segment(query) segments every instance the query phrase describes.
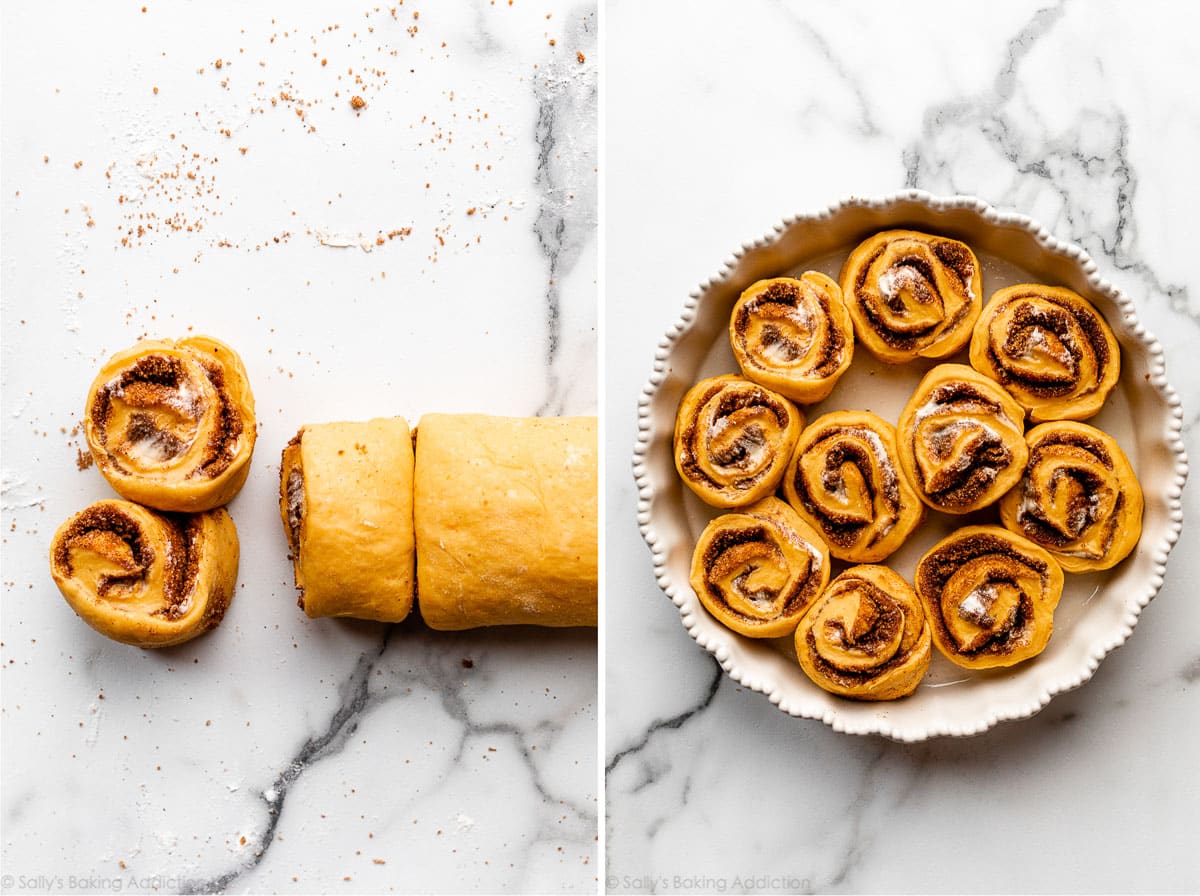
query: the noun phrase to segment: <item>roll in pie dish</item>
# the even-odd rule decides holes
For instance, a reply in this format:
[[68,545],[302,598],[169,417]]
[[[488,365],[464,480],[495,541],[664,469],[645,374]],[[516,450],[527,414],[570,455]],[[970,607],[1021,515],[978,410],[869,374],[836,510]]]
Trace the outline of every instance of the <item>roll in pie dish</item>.
[[51,543],[50,563],[53,579],[69,605],[90,627],[113,640],[144,648],[170,647],[185,642],[218,626],[233,596],[239,560],[237,530],[224,508],[196,514],[161,513],[124,500],[98,501],[72,517],[56,531]]
[[797,515],[788,504],[770,496],[740,511],[723,514],[708,523],[694,550],[690,580],[694,591],[709,612],[729,629],[755,639],[790,635],[809,606],[825,588],[830,576],[829,552],[818,534]]
[[820,272],[808,271],[799,278],[782,277],[758,281],[743,292],[734,307],[730,321],[730,338],[732,350],[745,377],[799,403],[813,403],[825,399],[851,364],[854,342],[853,328],[838,283]]
[[803,430],[782,484],[789,503],[804,520],[820,532],[833,557],[861,563],[881,561],[899,548],[924,517],[924,504],[900,468],[896,445],[896,432],[890,423],[868,411],[838,411],[819,417]]
[[921,381],[901,413],[896,431],[901,468],[927,505],[947,513],[964,514],[993,504],[1021,478],[1028,454],[1023,432],[1024,411],[997,383],[965,365],[943,364],[932,369]]
[[121,496],[155,509],[196,513],[226,504],[236,495],[246,480],[256,438],[254,403],[244,366],[233,349],[213,338],[198,336],[180,340],[146,340],[109,358],[95,379],[88,394],[84,433],[99,470]]
[[926,674],[931,660],[931,635],[922,606],[911,586],[894,571],[884,566],[868,565],[851,567],[833,580],[804,616],[794,635],[799,663],[814,684],[834,694],[860,700],[892,700],[912,693]]
[[1048,550],[1068,573],[1108,569],[1120,562],[1134,549],[1140,537],[1144,501],[1141,487],[1126,455],[1109,435],[1086,424],[1070,421],[1042,423],[1025,434],[1030,454],[1022,481],[1000,501],[1000,516],[1005,527]]
[[1054,612],[1062,594],[1064,576],[1061,567],[1046,550],[998,526],[968,526],[940,541],[920,559],[916,570],[915,589],[924,607],[936,648],[953,663],[971,670],[1015,665],[1042,653],[1052,633]]
[[1055,420],[1085,420],[1098,413],[1120,376],[1120,356],[1118,344],[1108,324],[1093,306],[1070,289],[1039,284],[1019,284],[997,291],[984,309],[975,327],[970,346],[970,362],[976,369],[999,382],[1029,413],[1034,423]]
[[674,434],[674,456],[676,468],[684,482],[700,499],[711,505],[724,508],[746,506],[774,493],[783,475],[804,424],[803,413],[783,396],[743,378],[729,374],[702,380],[687,392],[679,407]]
[[858,341],[880,360],[894,365],[920,358],[941,359],[953,354],[966,346],[981,308],[982,279],[978,259],[967,245],[956,240],[915,231],[893,230],[874,234],[855,248],[843,265],[839,279],[843,299],[849,309]]
[[300,592],[299,605],[309,617],[350,617],[397,623],[407,617],[413,605],[415,582],[415,547],[413,501],[414,454],[409,428],[403,417],[304,426],[284,450],[281,464],[280,509],[294,565],[295,583]]

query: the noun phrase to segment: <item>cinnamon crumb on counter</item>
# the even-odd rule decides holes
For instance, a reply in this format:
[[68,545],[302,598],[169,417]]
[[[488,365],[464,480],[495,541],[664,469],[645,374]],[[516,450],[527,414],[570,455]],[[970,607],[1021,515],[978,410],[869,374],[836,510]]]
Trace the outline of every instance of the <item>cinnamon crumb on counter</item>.
[[356,95],[351,98],[350,103],[351,107],[356,110],[360,110],[366,107],[368,105],[361,96]]

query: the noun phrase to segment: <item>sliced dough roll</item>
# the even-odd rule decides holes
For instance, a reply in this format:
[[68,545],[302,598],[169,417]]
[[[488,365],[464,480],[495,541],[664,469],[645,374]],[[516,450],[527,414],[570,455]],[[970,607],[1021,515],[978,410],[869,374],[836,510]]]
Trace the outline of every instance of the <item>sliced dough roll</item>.
[[420,420],[416,442],[415,507],[420,613],[433,629],[456,630],[489,625],[596,626],[598,517],[596,417],[531,418],[430,414]]
[[399,417],[304,426],[284,450],[281,468],[280,509],[294,564],[296,584],[301,592],[299,603],[309,617],[341,616],[392,622],[403,620],[412,608],[414,594],[413,449],[408,423]]

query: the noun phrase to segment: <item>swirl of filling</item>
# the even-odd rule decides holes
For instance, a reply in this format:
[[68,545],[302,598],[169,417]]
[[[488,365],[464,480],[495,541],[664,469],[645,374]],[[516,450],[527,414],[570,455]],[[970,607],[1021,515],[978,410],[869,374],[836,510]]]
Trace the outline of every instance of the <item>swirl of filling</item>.
[[1023,431],[1024,410],[994,382],[966,365],[942,364],[932,369],[922,380],[903,410],[898,423],[897,436],[901,469],[927,505],[947,513],[964,514],[994,503],[1020,479],[1028,456]]
[[1026,433],[1029,456],[1022,481],[1000,501],[1000,516],[1005,527],[1049,551],[1068,573],[1108,569],[1125,559],[1140,539],[1144,497],[1129,460],[1111,436],[1086,424],[1069,421],[1043,423]]
[[748,505],[773,493],[778,485],[804,425],[804,415],[783,396],[735,375],[729,374],[702,380],[689,390],[679,407],[674,434],[675,465],[682,479],[697,496],[711,505],[724,508]]
[[800,403],[817,402],[827,397],[852,361],[854,339],[852,325],[837,282],[823,274],[810,270],[799,278],[783,277],[758,281],[745,290],[735,305],[730,321],[730,341],[736,359],[745,377]]
[[113,356],[100,370],[89,391],[84,431],[97,466],[113,488],[125,498],[160,510],[197,512],[227,504],[245,483],[256,438],[253,398],[241,360],[229,347],[210,337],[193,337],[182,340],[147,340]]
[[806,610],[828,584],[830,573],[829,553],[823,541],[785,502],[771,496],[739,511],[725,514],[713,519],[703,531],[694,551],[690,580],[694,591],[708,611],[727,628],[753,638],[783,637],[791,634]]
[[832,693],[859,700],[890,700],[911,694],[924,676],[931,661],[931,636],[922,605],[910,584],[888,567],[867,565],[850,568],[834,579],[802,619],[795,633],[796,652],[801,666],[816,685]]
[[1082,421],[1098,413],[1119,378],[1121,353],[1113,333],[1099,312],[1087,301],[1069,289],[1036,284],[1019,284],[997,291],[983,311],[974,328],[970,349],[971,366],[1000,383],[1030,415],[1034,422],[1065,419]]
[[981,308],[982,281],[979,261],[968,246],[958,241],[915,231],[895,230],[876,234],[857,246],[844,263],[840,276],[841,293],[852,318],[856,337],[874,356],[887,363],[903,363],[919,357],[941,359],[965,347]]
[[105,500],[94,503],[72,517],[57,530],[51,542],[50,563],[53,579],[71,608],[91,627],[113,640],[145,648],[173,646],[201,635],[219,624],[233,596],[239,558],[238,536],[232,520],[224,508],[196,514],[161,513],[124,500]]
[[784,478],[784,493],[794,509],[823,536],[833,557],[857,563],[871,563],[884,559],[900,547],[924,517],[924,505],[908,479],[901,473],[896,446],[896,432],[892,424],[867,411],[840,411],[821,416],[804,429]]
[[979,669],[1014,665],[1042,653],[1052,633],[1054,611],[1061,597],[1064,577],[1061,567],[1049,553],[1033,543],[998,526],[964,527],[936,544],[918,563],[915,584],[931,627],[934,644],[950,660],[963,668]]

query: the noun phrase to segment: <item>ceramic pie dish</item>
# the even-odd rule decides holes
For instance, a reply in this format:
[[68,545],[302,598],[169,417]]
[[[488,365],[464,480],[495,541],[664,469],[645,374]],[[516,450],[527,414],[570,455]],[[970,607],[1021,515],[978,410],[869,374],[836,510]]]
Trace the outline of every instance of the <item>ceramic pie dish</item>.
[[[851,198],[825,210],[788,219],[729,258],[719,273],[692,293],[678,319],[658,345],[652,374],[639,403],[639,431],[632,464],[639,490],[638,521],[652,555],[658,584],[677,606],[687,632],[718,660],[729,676],[793,716],[818,719],[847,734],[879,734],[902,741],[977,734],[1002,721],[1032,716],[1058,694],[1086,683],[1104,657],[1131,636],[1140,613],[1162,586],[1169,552],[1178,539],[1182,523],[1181,496],[1187,473],[1180,400],[1167,381],[1161,345],[1138,322],[1133,301],[1096,274],[1096,265],[1080,247],[1060,241],[1029,217],[997,210],[976,197],[936,197],[918,190],[873,199]],[[1129,456],[1145,493],[1143,535],[1129,558],[1108,571],[1068,576],[1049,646],[1037,659],[1006,669],[968,672],[935,655],[927,676],[911,697],[883,703],[854,702],[831,695],[810,682],[797,663],[790,638],[751,640],[722,626],[703,608],[688,582],[693,547],[707,522],[721,512],[700,502],[680,481],[673,465],[672,436],[677,407],[687,389],[702,378],[738,370],[728,340],[729,315],[741,291],[757,280],[817,270],[836,278],[843,261],[864,237],[888,229],[916,229],[962,240],[974,250],[982,265],[984,301],[1002,286],[1033,281],[1069,287],[1093,303],[1107,319],[1122,348],[1122,376],[1102,411],[1089,422],[1113,436]],[[804,407],[808,419],[839,409],[868,409],[893,423],[921,377],[938,362],[922,360],[895,366],[884,365],[864,350],[856,350],[851,367],[825,401]],[[934,513],[886,563],[911,582],[917,559],[939,539],[969,522],[993,522],[994,508],[965,519]],[[966,363],[966,351],[945,360]],[[834,575],[847,565],[835,562]]]

